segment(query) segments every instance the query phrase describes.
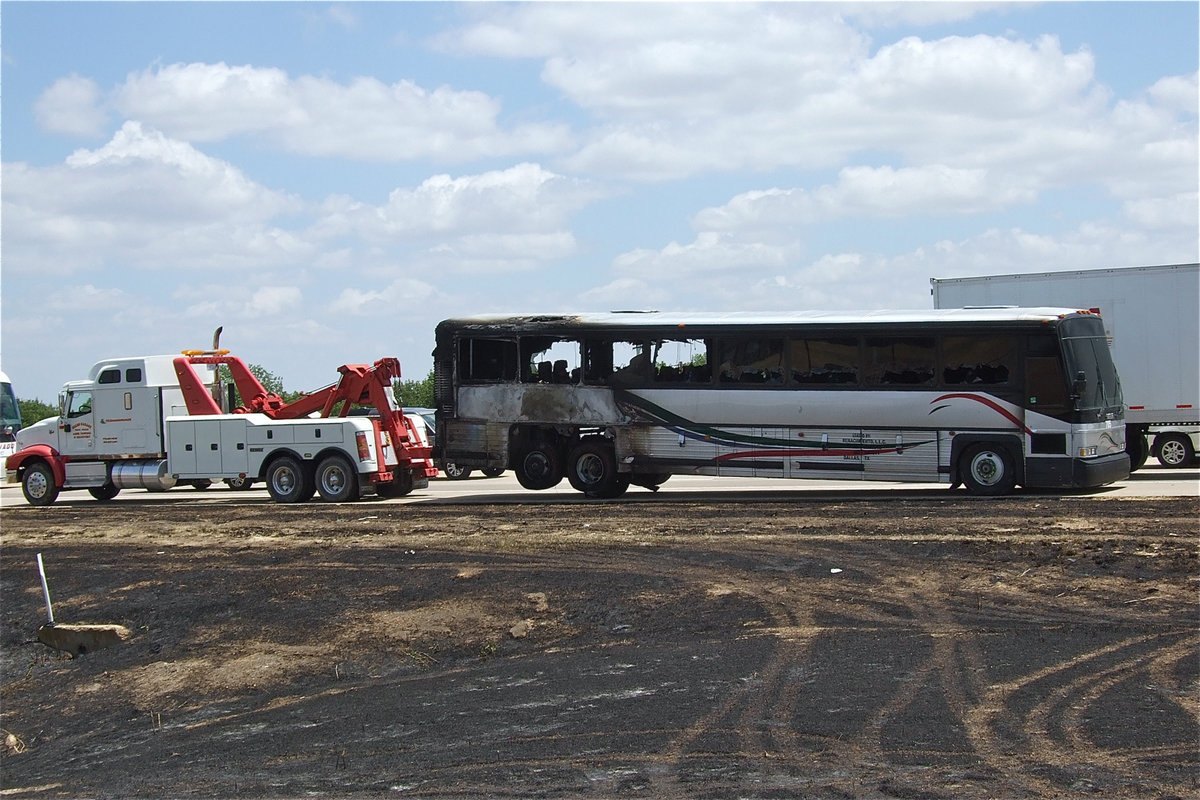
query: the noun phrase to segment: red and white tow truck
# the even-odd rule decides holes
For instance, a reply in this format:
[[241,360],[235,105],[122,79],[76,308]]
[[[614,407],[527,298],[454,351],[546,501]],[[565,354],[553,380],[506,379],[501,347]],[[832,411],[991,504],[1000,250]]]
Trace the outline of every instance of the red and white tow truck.
[[[426,486],[436,472],[426,434],[403,414],[391,394],[391,383],[401,375],[398,360],[386,357],[371,365],[349,364],[339,367],[339,382],[288,403],[265,389],[242,359],[216,349],[169,355],[110,359],[94,364],[87,380],[66,383],[60,398],[60,415],[22,429],[17,435],[17,452],[5,459],[7,482],[20,484],[30,505],[50,505],[62,489],[86,488],[98,500],[111,500],[121,489],[138,488],[162,491],[181,483],[204,486],[221,479],[237,486],[262,479],[275,502],[306,502],[317,492],[326,502],[352,501],[367,493],[397,497]],[[235,408],[219,377],[219,365],[227,366],[244,405]],[[354,406],[371,406],[370,415],[349,415]]]

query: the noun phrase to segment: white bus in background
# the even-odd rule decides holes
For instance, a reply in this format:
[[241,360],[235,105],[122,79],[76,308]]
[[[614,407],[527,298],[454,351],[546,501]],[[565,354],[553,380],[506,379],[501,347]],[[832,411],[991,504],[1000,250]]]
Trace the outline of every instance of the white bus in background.
[[1133,470],[1143,465],[1148,455],[1162,452],[1153,443],[1167,444],[1167,460],[1159,459],[1167,466],[1188,466],[1192,459],[1184,457],[1189,448],[1194,455],[1196,439],[1190,435],[1200,428],[1200,263],[930,279],[935,309],[981,306],[1062,306],[1095,310],[1101,315],[1114,361],[1121,376],[1126,404],[1126,439]]
[[1100,318],[1086,311],[1040,308],[906,312],[706,315],[627,312],[476,317],[446,320],[437,325],[435,353],[436,457],[467,467],[513,469],[524,488],[546,490],[566,477],[574,488],[592,497],[617,497],[632,484],[655,489],[673,474],[938,482],[966,486],[973,494],[1008,494],[1014,487],[1095,488],[1128,477],[1123,399]]
[[19,405],[8,376],[0,370],[0,459],[5,458],[15,452],[16,448],[15,436],[22,426],[22,422]]

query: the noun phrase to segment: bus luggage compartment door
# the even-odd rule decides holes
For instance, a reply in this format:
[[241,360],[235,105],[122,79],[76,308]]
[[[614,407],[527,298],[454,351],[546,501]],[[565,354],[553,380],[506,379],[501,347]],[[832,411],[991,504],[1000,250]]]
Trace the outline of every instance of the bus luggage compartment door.
[[862,439],[863,479],[868,480],[917,480],[935,482],[939,480],[937,435],[931,431],[901,430],[863,430]]

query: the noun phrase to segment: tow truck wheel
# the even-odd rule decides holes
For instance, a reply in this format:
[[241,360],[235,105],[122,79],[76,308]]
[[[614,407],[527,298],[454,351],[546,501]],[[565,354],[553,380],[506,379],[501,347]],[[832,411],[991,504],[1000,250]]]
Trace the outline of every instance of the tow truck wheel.
[[272,462],[266,473],[266,482],[268,490],[273,500],[283,503],[296,503],[306,501],[312,497],[315,487],[312,476],[301,462],[290,456],[280,456]]
[[495,478],[501,476],[505,470],[501,467],[486,467],[481,470],[485,477],[490,478]]
[[22,480],[22,488],[24,496],[29,504],[35,506],[48,506],[58,498],[59,490],[55,483],[53,473],[50,467],[47,463],[39,461],[26,467]]
[[232,490],[238,491],[243,490],[247,490],[251,488],[253,484],[253,479],[248,476],[244,477],[239,477],[224,479],[224,483]]
[[316,487],[322,499],[327,502],[349,502],[359,499],[360,491],[358,476],[346,459],[332,454],[321,461],[316,469]]
[[121,489],[110,481],[99,487],[92,487],[88,489],[89,493],[97,500],[103,502],[109,501],[116,497]]

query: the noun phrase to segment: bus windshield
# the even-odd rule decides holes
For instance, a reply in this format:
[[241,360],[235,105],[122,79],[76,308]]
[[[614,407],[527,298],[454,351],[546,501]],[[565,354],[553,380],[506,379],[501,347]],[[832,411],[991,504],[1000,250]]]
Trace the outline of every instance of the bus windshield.
[[1097,318],[1080,318],[1064,322],[1063,336],[1069,373],[1076,384],[1074,390],[1077,395],[1077,409],[1105,411],[1123,407],[1122,391],[1101,321]]
[[21,429],[22,423],[19,406],[11,385],[12,384],[5,380],[0,383],[0,435],[6,441],[12,441],[15,433]]

